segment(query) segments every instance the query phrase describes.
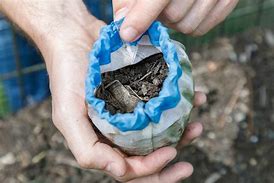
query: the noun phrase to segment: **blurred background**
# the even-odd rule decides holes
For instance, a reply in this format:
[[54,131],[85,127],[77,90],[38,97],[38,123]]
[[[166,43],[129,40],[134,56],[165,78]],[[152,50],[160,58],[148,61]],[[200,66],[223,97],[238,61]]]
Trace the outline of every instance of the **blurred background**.
[[[172,37],[184,44],[193,64],[193,73],[197,89],[205,92],[208,97],[208,103],[200,108],[194,110],[192,117],[195,121],[203,120],[205,130],[202,136],[191,145],[182,150],[177,159],[191,162],[195,170],[194,175],[185,181],[192,183],[272,183],[274,179],[274,28],[274,0],[241,0],[232,14],[220,25],[203,37],[195,38],[171,31]],[[51,114],[50,95],[48,87],[48,77],[40,53],[0,14],[0,182],[115,182],[113,179],[97,171],[80,169],[70,153],[61,134],[56,130],[51,121]],[[85,1],[91,12],[107,22],[111,21],[111,8],[109,0]]]

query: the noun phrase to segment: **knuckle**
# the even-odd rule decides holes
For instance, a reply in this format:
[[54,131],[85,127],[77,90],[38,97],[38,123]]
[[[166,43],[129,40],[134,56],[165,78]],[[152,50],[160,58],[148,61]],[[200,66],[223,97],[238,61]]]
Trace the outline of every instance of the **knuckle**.
[[87,169],[90,168],[90,164],[86,161],[85,160],[84,158],[77,158],[77,160],[76,158],[77,162],[81,168]]
[[192,34],[194,37],[197,37],[205,35],[207,32],[202,30],[197,29],[198,30],[194,30],[196,31]]
[[199,37],[204,35],[208,32],[196,32],[198,33],[194,34],[195,37]]
[[65,109],[60,107],[60,108],[53,104],[52,107],[52,120],[54,125],[58,128],[58,127],[62,122],[64,118],[66,115],[62,115],[67,113],[66,112]]
[[210,26],[212,27],[218,24],[223,21],[224,21],[227,16],[227,14],[225,14],[213,13],[208,20],[207,26],[208,24],[209,28]]
[[134,178],[118,177],[114,178],[117,180],[115,181],[122,182],[131,183],[135,183],[135,182]]
[[179,11],[175,9],[177,8],[173,7],[168,7],[168,8],[164,10],[164,16],[170,24],[171,23],[176,23],[180,21],[183,17],[182,13]]
[[230,10],[236,6],[239,0],[224,0],[223,9],[227,9]]
[[180,26],[180,31],[184,33],[185,34],[190,34],[194,32],[195,30],[195,28],[191,25],[187,23],[185,23]]
[[210,19],[210,23],[214,25],[215,24],[223,20],[224,20],[225,16],[220,16],[216,14],[213,14]]
[[94,163],[90,158],[89,154],[88,153],[84,153],[76,157],[76,160],[80,167],[86,169],[93,168]]
[[56,110],[52,110],[52,121],[54,125],[58,128],[61,122],[60,115],[59,116],[57,112],[54,111]]
[[168,4],[171,0],[161,0],[164,5]]
[[233,7],[235,4],[235,2],[236,4],[238,0],[222,0],[224,1],[223,4],[224,2],[224,7],[225,9]]

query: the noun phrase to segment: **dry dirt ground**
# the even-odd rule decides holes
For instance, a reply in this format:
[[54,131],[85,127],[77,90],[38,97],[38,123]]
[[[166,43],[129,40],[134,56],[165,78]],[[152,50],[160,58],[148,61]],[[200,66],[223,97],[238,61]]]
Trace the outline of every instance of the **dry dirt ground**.
[[[204,121],[204,134],[191,145],[182,150],[177,159],[192,162],[195,170],[194,175],[184,182],[198,183],[272,183],[274,179],[274,72],[274,31],[257,29],[229,39],[220,39],[210,45],[191,52],[197,89],[205,92],[208,97],[208,103],[193,112],[192,119]],[[99,172],[80,169],[70,153],[63,138],[51,123],[51,114],[50,99],[41,104],[24,109],[13,116],[0,120],[0,182],[6,183],[29,182],[46,182],[91,182],[110,183],[115,181],[109,177]]]

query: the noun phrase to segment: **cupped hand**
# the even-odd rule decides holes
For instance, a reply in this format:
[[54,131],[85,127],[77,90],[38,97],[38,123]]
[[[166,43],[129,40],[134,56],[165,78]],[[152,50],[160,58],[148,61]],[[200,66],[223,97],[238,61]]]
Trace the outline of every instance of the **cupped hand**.
[[[56,39],[52,42],[44,49],[43,54],[48,63],[47,66],[50,78],[50,86],[52,94],[53,117],[53,121],[55,125],[64,136],[73,154],[81,167],[85,168],[102,170],[117,180],[122,181],[142,182],[149,179],[152,182],[175,182],[191,175],[193,170],[191,164],[184,162],[179,162],[166,169],[164,169],[167,164],[175,158],[177,152],[175,148],[169,147],[162,148],[146,156],[127,156],[118,150],[105,143],[95,132],[87,115],[87,108],[85,102],[85,93],[84,86],[88,63],[88,54],[94,41],[98,37],[98,32],[103,23],[91,17],[89,26],[83,26],[79,24],[71,23],[71,27],[67,30],[59,33],[60,38]],[[201,134],[202,126],[200,123],[191,123],[187,128],[186,132],[180,144],[185,145]],[[201,93],[196,93],[194,104],[197,106],[205,101],[205,96]]]
[[125,16],[125,20],[122,25],[120,34],[123,39],[130,42],[135,40],[146,31],[153,21],[158,19],[162,22],[169,27],[186,34],[191,34],[197,36],[202,35],[206,33],[215,26],[224,20],[237,4],[238,0],[129,0],[113,0],[114,13],[117,20]]

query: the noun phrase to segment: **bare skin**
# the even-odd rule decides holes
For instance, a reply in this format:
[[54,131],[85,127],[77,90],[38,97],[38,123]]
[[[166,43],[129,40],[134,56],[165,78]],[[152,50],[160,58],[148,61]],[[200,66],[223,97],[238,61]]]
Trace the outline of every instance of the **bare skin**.
[[[52,95],[52,116],[54,124],[64,136],[73,154],[81,167],[91,169],[98,169],[108,174],[117,180],[123,182],[130,181],[131,183],[148,182],[154,183],[167,182],[176,182],[184,179],[190,176],[193,172],[193,168],[191,164],[184,162],[179,162],[167,168],[165,166],[177,155],[177,149],[170,147],[164,147],[146,156],[137,156],[129,157],[104,142],[95,132],[88,117],[85,102],[84,82],[88,64],[88,53],[91,49],[94,42],[98,37],[100,28],[105,25],[103,21],[98,20],[89,13],[81,0],[38,0],[0,0],[0,11],[5,14],[33,40],[43,55],[49,75],[50,81],[50,87]],[[223,18],[214,21],[205,19],[204,15],[215,17],[216,9],[220,11],[215,1],[215,6],[212,4],[207,5],[208,9],[202,14],[191,29],[196,31],[185,31],[182,25],[188,25],[181,22],[189,22],[197,19],[197,15],[193,11],[198,10],[189,4],[186,8],[181,5],[184,15],[179,14],[179,8],[174,22],[168,9],[177,8],[183,2],[176,0],[165,0],[161,1],[151,0],[144,0],[132,1],[118,0],[114,2],[114,10],[117,18],[118,10],[125,6],[130,7],[126,14],[126,18],[121,31],[122,38],[128,41],[134,40],[143,32],[147,29],[151,22],[157,18],[163,19],[166,24],[176,28],[180,31],[198,35],[206,32]],[[187,145],[194,139],[200,135],[202,131],[202,124],[197,122],[195,123],[190,123],[185,131],[180,144],[181,147]],[[137,26],[138,34],[130,38],[124,33],[124,29],[129,26]],[[196,92],[195,96],[194,105],[198,106],[202,104],[206,101],[205,95],[200,92]],[[225,12],[223,16],[227,15],[234,5],[235,0],[231,0],[230,9]],[[139,20],[135,17],[143,17]],[[197,0],[197,3],[202,1]],[[148,8],[153,8],[152,11]],[[228,0],[222,2],[229,2]]]
[[113,0],[114,14],[117,20],[118,19],[125,16],[125,20],[121,28],[120,34],[123,39],[127,41],[132,41],[137,39],[151,24],[156,18],[161,21],[167,26],[185,34],[190,34],[195,36],[199,36],[204,34],[221,22],[225,19],[238,3],[238,0],[160,0]]

